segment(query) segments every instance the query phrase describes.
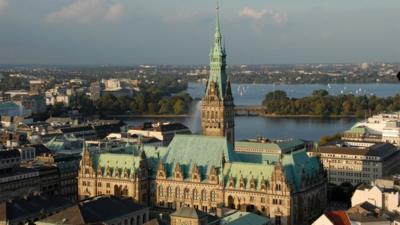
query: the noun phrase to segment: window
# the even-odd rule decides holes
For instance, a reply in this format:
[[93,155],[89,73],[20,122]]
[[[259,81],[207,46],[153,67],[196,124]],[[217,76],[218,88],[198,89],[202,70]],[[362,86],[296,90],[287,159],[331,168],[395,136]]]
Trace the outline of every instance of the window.
[[275,188],[277,192],[278,191],[281,191],[281,185],[280,184],[276,184]]
[[110,188],[110,183],[107,183],[106,186],[108,188]]
[[177,187],[175,193],[176,198],[180,198],[181,196],[180,197],[181,193],[180,195],[180,189],[181,188]]
[[207,199],[207,194],[206,190],[202,190],[201,196],[201,200],[204,201],[208,200]]
[[275,225],[281,225],[281,216],[275,216]]
[[170,186],[168,186],[167,191],[167,197],[172,197],[172,187]]
[[188,192],[190,192],[188,188],[187,187],[184,191],[184,197],[185,199],[189,199],[190,197],[190,193]]
[[101,182],[98,182],[98,187],[101,187],[102,186]]
[[193,198],[194,200],[198,200],[199,198],[197,189],[194,189],[193,192]]
[[216,195],[215,191],[211,191],[210,197],[212,202],[215,202],[216,200]]

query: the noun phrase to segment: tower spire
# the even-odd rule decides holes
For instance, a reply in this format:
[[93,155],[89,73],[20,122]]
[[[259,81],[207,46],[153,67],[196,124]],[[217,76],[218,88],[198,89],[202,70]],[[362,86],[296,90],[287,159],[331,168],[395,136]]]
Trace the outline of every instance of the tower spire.
[[225,45],[222,41],[222,37],[220,25],[220,11],[219,0],[216,0],[216,24],[213,45],[210,54],[210,72],[206,87],[205,95],[202,102],[202,129],[204,135],[213,136],[225,136],[230,144],[234,144],[234,107],[229,78],[226,72],[226,58]]
[[218,33],[221,37],[220,26],[220,20],[219,11],[220,7],[219,4],[219,0],[217,0],[216,5],[216,36]]

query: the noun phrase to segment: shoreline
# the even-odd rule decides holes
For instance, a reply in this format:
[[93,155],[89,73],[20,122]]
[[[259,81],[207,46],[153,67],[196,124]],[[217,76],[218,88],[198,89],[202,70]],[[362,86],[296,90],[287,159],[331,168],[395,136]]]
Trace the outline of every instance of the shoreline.
[[133,118],[190,118],[191,116],[187,114],[176,115],[172,114],[160,115],[156,114],[142,115],[137,115],[131,114],[133,115],[128,114],[126,115],[106,115],[103,117],[108,118],[116,118],[121,119],[128,118],[126,119]]
[[[340,115],[331,115],[327,116],[313,115],[281,115],[265,114],[263,115],[234,115],[237,117],[254,117],[275,118],[321,118],[332,119],[332,118],[337,119],[354,118],[358,118],[354,115],[348,115],[344,116]],[[188,114],[175,115],[173,114],[160,115],[154,114],[156,115],[106,115],[105,118],[112,119],[112,118],[117,119],[124,119],[143,118],[191,118],[192,116]]]
[[280,115],[267,114],[263,115],[257,115],[261,117],[272,118],[328,118],[326,119],[333,118],[357,118],[357,116],[353,115],[344,115],[346,116],[340,115],[331,115],[327,116],[317,115]]

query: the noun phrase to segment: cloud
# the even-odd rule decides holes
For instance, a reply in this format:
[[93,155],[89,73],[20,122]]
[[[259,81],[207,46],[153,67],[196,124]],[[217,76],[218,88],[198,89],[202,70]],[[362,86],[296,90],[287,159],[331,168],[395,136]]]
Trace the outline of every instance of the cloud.
[[195,11],[197,12],[189,11],[181,11],[174,14],[170,14],[163,17],[162,20],[167,23],[176,23],[181,22],[192,23],[206,18],[210,18],[210,14],[209,12]]
[[283,25],[287,23],[288,21],[288,15],[287,13],[283,11],[284,12],[280,12],[271,10],[270,9],[269,14],[271,17],[274,23],[279,25]]
[[0,10],[1,10],[7,7],[8,5],[8,0],[0,0]]
[[64,22],[68,21],[80,23],[90,23],[96,21],[102,20],[107,22],[111,22],[117,20],[123,13],[123,4],[118,3],[111,5],[105,0],[76,0],[69,5],[65,6],[59,10],[48,14],[46,18],[47,22],[51,23]]
[[104,19],[106,20],[104,21],[112,22],[118,20],[122,15],[124,11],[123,5],[121,3],[117,3],[109,7],[109,8],[106,13]]
[[245,7],[239,11],[239,16],[242,17],[251,19],[255,21],[259,21],[264,19],[271,20],[274,24],[279,25],[283,25],[287,23],[288,21],[288,16],[287,12],[283,11],[278,11],[270,9],[259,9],[261,10],[254,9],[247,7]]
[[244,7],[239,13],[239,16],[243,17],[247,17],[252,19],[255,20],[259,20],[263,18],[267,13],[267,10],[265,9],[260,10],[252,9],[248,7]]

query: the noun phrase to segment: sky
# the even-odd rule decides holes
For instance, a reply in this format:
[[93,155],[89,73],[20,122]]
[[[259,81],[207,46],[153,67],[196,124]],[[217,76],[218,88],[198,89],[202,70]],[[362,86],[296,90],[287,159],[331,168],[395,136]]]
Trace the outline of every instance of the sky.
[[[207,64],[215,26],[215,10],[216,0],[0,0],[0,64],[103,64],[126,65],[149,64]],[[220,0],[221,26],[226,45],[228,64],[283,64],[306,63],[348,63],[371,62],[400,62],[400,0],[233,0]]]

